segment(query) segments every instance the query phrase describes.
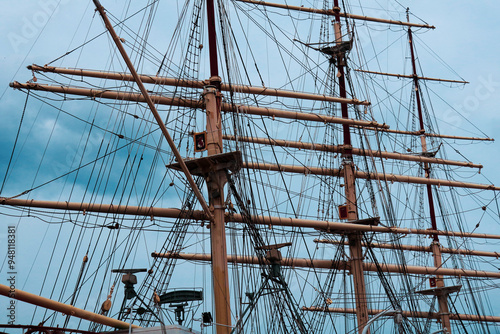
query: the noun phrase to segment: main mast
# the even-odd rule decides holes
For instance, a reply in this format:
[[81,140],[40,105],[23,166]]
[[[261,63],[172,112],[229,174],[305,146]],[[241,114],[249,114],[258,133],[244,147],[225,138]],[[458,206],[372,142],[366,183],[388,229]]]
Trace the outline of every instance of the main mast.
[[[348,237],[350,253],[351,271],[353,278],[354,289],[355,293],[356,313],[358,328],[358,332],[362,333],[364,327],[368,321],[368,310],[364,277],[363,264],[363,254],[361,242],[362,233],[349,233]],[[349,124],[343,124],[343,141],[344,149],[342,166],[343,166],[344,185],[347,210],[347,221],[352,222],[358,220],[355,183],[354,167],[350,130]],[[336,61],[338,74],[339,94],[341,98],[347,98],[345,74],[344,68],[346,59],[345,52],[339,51],[336,55]],[[338,0],[334,0],[334,15],[335,19],[334,26],[336,46],[340,46],[342,42],[341,21],[339,2]],[[341,103],[341,112],[342,118],[348,119],[348,105],[345,103]]]

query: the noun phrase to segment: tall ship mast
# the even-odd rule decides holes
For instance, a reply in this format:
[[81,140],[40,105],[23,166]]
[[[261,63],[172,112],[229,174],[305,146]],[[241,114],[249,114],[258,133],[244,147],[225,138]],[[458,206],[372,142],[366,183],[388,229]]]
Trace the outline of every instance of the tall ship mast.
[[[155,1],[117,3],[93,0],[85,8],[73,3],[39,4],[46,23],[72,8],[75,31],[64,52],[47,51],[13,79],[1,103],[13,107],[17,123],[5,122],[12,134],[3,146],[2,183],[0,190],[0,209],[7,235],[6,251],[1,270],[5,277],[0,288],[8,319],[0,327],[12,333],[497,333],[499,321],[499,223],[498,188],[486,175],[492,170],[467,157],[472,147],[487,151],[493,139],[476,127],[473,120],[444,98],[459,99],[466,81],[447,67],[439,52],[424,43],[436,28],[400,1],[356,3],[345,0],[276,3],[253,0],[190,0],[174,3]],[[428,73],[423,60],[433,60],[447,70],[444,76]],[[475,94],[494,94],[495,81],[483,79]],[[12,47],[19,47],[27,36],[8,34]],[[459,117],[459,126],[449,126]],[[432,57],[420,55],[422,48]]]

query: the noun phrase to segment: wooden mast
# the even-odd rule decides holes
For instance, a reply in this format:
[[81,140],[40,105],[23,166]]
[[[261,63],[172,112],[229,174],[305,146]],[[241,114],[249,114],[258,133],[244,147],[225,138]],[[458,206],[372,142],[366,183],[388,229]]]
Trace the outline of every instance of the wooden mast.
[[[408,27],[408,35],[410,47],[415,95],[417,106],[418,116],[421,134],[421,144],[423,153],[427,152],[427,147],[421,100],[419,85],[419,78],[417,74],[416,64],[411,27]],[[448,294],[436,291],[436,296],[437,296],[440,316],[440,320],[444,333],[451,333],[451,327],[448,304]],[[426,184],[427,195],[432,229],[437,231],[437,224],[431,184]],[[440,247],[439,238],[437,234],[434,234],[431,246],[434,259],[434,263],[435,267],[440,268],[442,265],[442,257]],[[436,285],[437,289],[444,289],[444,280],[442,275],[436,275]],[[425,177],[430,179],[431,166],[428,162],[424,162]],[[409,14],[407,9],[407,19],[409,22]]]
[[[229,333],[231,322],[229,289],[225,227],[224,186],[226,181],[224,172],[220,170],[216,170],[206,178],[208,191],[210,210],[213,212],[214,220],[210,225],[211,244],[214,297],[217,333]],[[216,76],[212,76],[211,81],[215,85],[206,87],[204,91],[204,97],[206,102],[207,124],[207,146],[208,156],[210,156],[222,153],[222,145],[221,114],[220,109],[221,95],[220,90],[216,87],[220,87],[220,77]]]
[[[210,226],[211,254],[212,254],[213,292],[214,296],[216,329],[216,334],[227,334],[231,332],[231,319],[226,240],[225,227],[224,186],[226,178],[223,170],[215,170],[206,177],[208,192],[210,209],[213,213],[214,219]],[[210,61],[210,86],[205,87],[204,92],[204,97],[206,106],[207,122],[207,136],[206,140],[208,157],[222,153],[221,96],[221,79],[218,72],[218,64],[215,21],[215,9],[214,0],[207,0],[206,4],[207,8],[208,33]]]
[[[96,7],[104,21],[106,26],[117,46],[142,93],[173,151],[181,168],[184,172],[194,193],[200,202],[205,212],[210,218],[213,279],[217,334],[225,334],[230,332],[231,321],[230,308],[225,235],[224,202],[223,190],[224,182],[223,171],[208,174],[207,181],[210,208],[206,204],[188,169],[170,137],[162,120],[158,114],[153,102],[141,81],[115,32],[98,0],[93,0]],[[214,86],[207,86],[204,91],[205,95],[207,118],[207,138],[206,145],[209,155],[222,154],[222,140],[220,107],[221,103],[220,88],[220,80],[218,73],[215,27],[214,5],[213,0],[207,0],[207,11],[210,54],[210,64],[211,74],[210,83]]]
[[[354,287],[356,308],[356,315],[358,327],[358,332],[362,333],[364,327],[368,321],[368,309],[364,277],[363,262],[363,255],[361,243],[362,234],[358,232],[348,234],[348,238],[350,251],[350,264]],[[357,210],[354,168],[350,131],[350,126],[347,124],[343,124],[343,142],[345,150],[342,154],[343,158],[342,166],[345,186],[344,185],[347,210],[347,220],[350,222],[359,220]],[[347,98],[346,87],[346,83],[344,69],[346,59],[345,52],[339,52],[331,57],[336,61],[338,74],[339,94],[341,98]],[[341,20],[339,2],[338,0],[334,0],[334,15],[335,19],[334,23],[335,39],[336,45],[340,46],[342,43]],[[348,105],[345,103],[341,103],[341,112],[342,118],[348,118]]]

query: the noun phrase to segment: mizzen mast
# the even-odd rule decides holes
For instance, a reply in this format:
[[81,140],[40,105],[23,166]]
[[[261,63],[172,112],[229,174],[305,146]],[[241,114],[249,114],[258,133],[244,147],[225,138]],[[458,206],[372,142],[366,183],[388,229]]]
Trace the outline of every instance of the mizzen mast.
[[[450,313],[448,306],[448,296],[449,292],[445,289],[444,280],[442,275],[436,275],[436,282],[432,289],[425,291],[436,296],[437,297],[441,324],[444,332],[447,333],[451,333]],[[418,114],[419,126],[420,126],[422,151],[425,155],[427,151],[427,145],[423,117],[422,106],[419,83],[419,78],[417,74],[415,54],[411,27],[408,27],[408,34],[411,56],[411,61],[413,73],[413,80]],[[437,230],[437,225],[432,188],[431,184],[426,184],[426,187],[431,225],[432,230]],[[441,246],[439,242],[439,238],[437,234],[434,234],[431,246],[435,267],[440,268],[442,264]],[[430,163],[424,162],[423,166],[426,178],[430,179],[431,167]],[[409,22],[409,15],[407,10],[407,19]],[[451,292],[456,292],[456,290],[452,288]]]

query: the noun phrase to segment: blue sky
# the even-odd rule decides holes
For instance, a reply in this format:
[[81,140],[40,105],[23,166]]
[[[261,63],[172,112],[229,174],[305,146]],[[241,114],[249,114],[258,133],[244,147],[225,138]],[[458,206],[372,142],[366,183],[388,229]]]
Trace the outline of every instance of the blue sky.
[[[500,98],[500,68],[499,64],[500,42],[499,36],[500,22],[497,17],[500,7],[500,3],[496,1],[467,1],[439,2],[426,0],[420,1],[399,1],[400,3],[411,8],[412,13],[429,23],[436,26],[436,30],[416,33],[416,42],[419,46],[419,58],[425,65],[425,75],[431,77],[468,80],[471,84],[451,89],[436,99],[441,97],[450,103],[450,108],[440,103],[440,109],[436,111],[437,118],[442,121],[440,128],[443,133],[461,135],[482,136],[481,132],[500,141],[500,115],[497,102]],[[13,80],[23,82],[31,79],[31,74],[25,67],[31,63],[44,64],[58,57],[74,47],[85,37],[87,20],[93,9],[91,1],[53,1],[49,0],[27,1],[2,0],[2,10],[0,14],[0,117],[0,175],[4,175],[23,108],[25,95],[9,88],[8,83]],[[486,165],[481,173],[495,184],[500,185],[497,168],[500,164],[499,143],[459,144],[455,145],[469,160]],[[26,119],[27,123],[39,127],[41,138],[29,138],[24,145],[25,154],[40,154],[39,150],[32,149],[37,141],[42,141],[53,124],[46,120],[39,124],[33,119]],[[65,138],[72,134],[62,132],[56,138],[61,144],[58,152],[50,152],[51,156],[63,155],[62,162],[71,161],[75,156],[74,147],[66,145]],[[15,183],[22,180],[23,169],[31,167],[17,160],[17,177],[10,180],[7,197],[25,189]],[[95,58],[82,60],[89,68],[100,68],[99,60],[106,59],[108,52],[103,52],[102,56],[95,54]],[[102,0],[103,5],[119,15],[120,2]],[[41,228],[23,240],[26,245],[35,240],[45,230]],[[388,58],[386,63],[380,65],[390,72],[397,72]],[[393,1],[373,1],[373,7],[386,6]],[[95,17],[92,33],[101,27],[99,18]],[[57,195],[59,189],[55,186],[44,190]],[[97,48],[108,48],[107,42],[96,42]],[[353,6],[353,13],[362,14],[358,7]],[[5,300],[0,298],[0,309],[4,309]],[[2,243],[6,236],[3,229],[0,233]],[[62,66],[74,66],[71,62]],[[435,52],[443,62],[438,61]],[[460,116],[451,107],[459,111]],[[22,256],[29,256],[26,251]],[[482,183],[489,183],[483,179]]]
[[[451,126],[440,130],[449,133],[467,131],[477,135],[478,131],[467,125],[467,119],[488,135],[494,137],[499,130],[498,123],[499,117],[496,111],[496,101],[500,93],[500,72],[497,55],[500,48],[500,43],[496,36],[500,27],[495,15],[499,6],[498,2],[488,1],[474,2],[474,6],[470,6],[467,1],[455,1],[451,3],[429,1],[407,1],[399,3],[410,7],[412,13],[429,23],[436,26],[436,30],[416,34],[420,57],[425,66],[425,75],[433,77],[459,79],[448,67],[471,84],[448,91],[448,95],[443,97],[456,109],[462,113],[463,119],[451,110],[436,110],[437,117]],[[23,97],[8,87],[8,82],[13,80],[26,81],[32,77],[25,67],[32,63],[44,64],[63,54],[79,43],[85,30],[86,20],[81,20],[92,10],[91,1],[61,1],[55,10],[56,0],[39,1],[2,1],[3,7],[0,24],[1,66],[0,77],[2,84],[0,91],[2,98],[1,110],[3,117],[1,136],[1,143],[11,143],[12,132],[19,119]],[[482,151],[474,148],[469,159],[486,164]],[[107,1],[103,4],[118,13],[119,4]],[[96,61],[79,60],[93,68],[97,68],[101,65]],[[428,50],[434,50],[446,65],[441,64]],[[387,72],[397,72],[398,68],[393,68],[387,63]],[[378,2],[378,7],[387,5],[393,1]],[[496,144],[486,146],[488,150],[495,151]],[[370,16],[384,12],[367,11]],[[353,12],[361,13],[353,4]]]

